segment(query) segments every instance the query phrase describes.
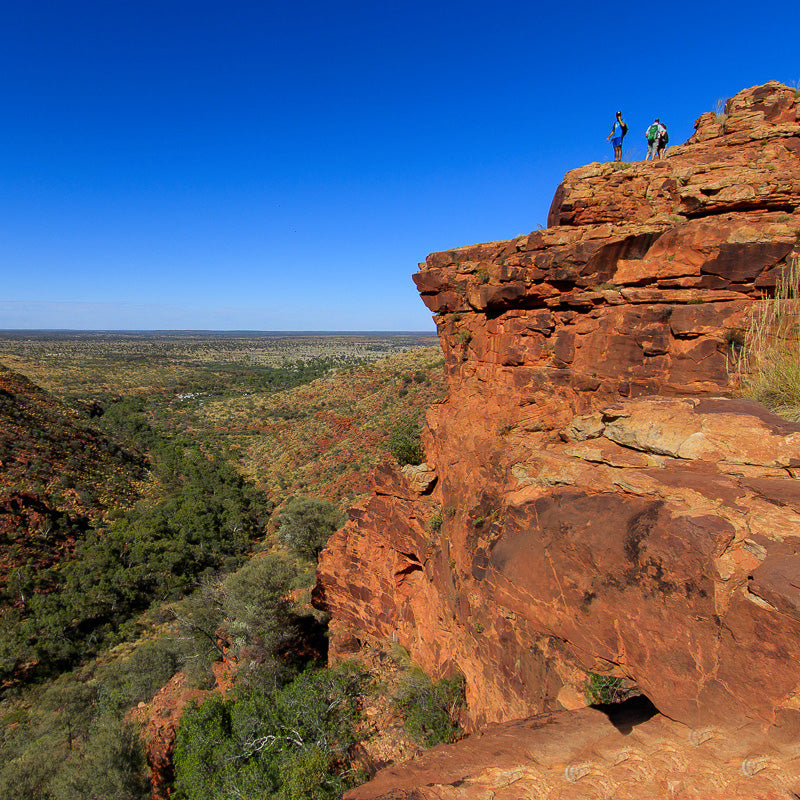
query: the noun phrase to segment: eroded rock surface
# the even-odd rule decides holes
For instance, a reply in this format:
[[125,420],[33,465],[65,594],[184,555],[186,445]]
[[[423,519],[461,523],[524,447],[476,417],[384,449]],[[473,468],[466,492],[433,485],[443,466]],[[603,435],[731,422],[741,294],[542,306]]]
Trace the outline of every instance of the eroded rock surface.
[[542,716],[493,726],[454,745],[437,747],[411,763],[384,770],[373,781],[346,794],[347,800],[516,800],[545,797],[549,800],[639,800],[643,798],[687,798],[691,800],[730,800],[734,798],[758,798],[765,800],[789,799],[800,778],[800,762],[796,746],[775,746],[753,729],[741,729],[734,738],[714,728],[689,729],[659,714],[649,719],[634,706],[617,711],[611,720],[605,712],[591,708]]
[[[555,195],[549,228],[523,237],[431,254],[414,277],[426,305],[434,312],[446,361],[449,397],[428,412],[425,468],[408,477],[386,466],[377,476],[375,495],[350,512],[350,522],[332,538],[320,562],[316,601],[332,612],[332,655],[342,641],[397,638],[435,676],[461,671],[467,680],[467,729],[580,706],[587,671],[632,679],[661,712],[647,727],[668,726],[663,714],[688,729],[753,730],[770,742],[795,742],[800,726],[800,430],[751,402],[735,399],[732,374],[748,313],[800,252],[800,102],[792,89],[773,83],[742,92],[728,103],[726,119],[702,116],[688,144],[670,150],[666,161],[630,165],[596,164],[569,173]],[[420,789],[419,797],[517,797]],[[777,756],[786,771],[799,755],[790,748]]]

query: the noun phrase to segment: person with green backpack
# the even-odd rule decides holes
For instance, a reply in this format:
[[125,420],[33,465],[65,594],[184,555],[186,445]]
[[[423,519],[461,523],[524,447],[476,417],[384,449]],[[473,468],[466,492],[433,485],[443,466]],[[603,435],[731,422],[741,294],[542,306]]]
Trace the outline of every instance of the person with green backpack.
[[650,125],[646,132],[646,137],[648,146],[645,160],[655,160],[657,156],[657,151],[660,138],[661,126],[659,118],[655,118],[654,123]]

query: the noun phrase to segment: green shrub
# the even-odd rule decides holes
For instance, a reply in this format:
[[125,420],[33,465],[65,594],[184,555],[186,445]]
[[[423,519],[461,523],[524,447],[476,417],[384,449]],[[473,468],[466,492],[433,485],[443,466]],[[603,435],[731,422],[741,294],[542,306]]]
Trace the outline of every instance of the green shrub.
[[118,698],[119,708],[126,709],[136,705],[140,702],[147,702],[184,666],[185,654],[180,642],[166,637],[145,642],[137,647],[127,659],[110,663],[102,672],[103,692]]
[[0,644],[0,677],[11,674],[21,661],[30,659],[53,671],[66,668],[120,639],[126,622],[157,600],[174,599],[193,588],[203,576],[236,569],[244,560],[254,538],[262,532],[269,509],[255,491],[220,454],[209,456],[198,450],[164,445],[159,450],[159,468],[170,475],[168,495],[158,503],[140,503],[101,532],[89,532],[77,546],[72,558],[34,576],[37,592],[30,593],[34,579],[23,571],[15,574],[9,589],[27,594],[25,612],[2,622]]
[[358,698],[363,690],[362,678],[351,667],[344,666],[331,670],[307,670],[281,689],[271,690],[263,686],[228,701],[216,696],[182,715],[177,734],[174,757],[176,800],[222,800],[231,797],[273,797],[297,800],[334,800],[352,781],[353,774],[347,769],[350,751],[357,742],[359,725]]
[[590,672],[586,683],[584,689],[585,696],[589,704],[611,704],[624,700],[628,693],[623,678],[601,675],[596,673]]
[[464,680],[462,676],[441,679],[434,684],[426,674],[418,668],[413,668],[403,676],[394,698],[395,703],[405,718],[405,726],[410,735],[428,747],[454,741],[460,737],[462,732],[458,720],[459,715],[464,702]]
[[185,663],[183,668],[192,684],[204,688],[213,685],[212,665],[223,655],[221,640],[228,641],[227,656],[239,672],[259,670],[263,673],[280,671],[275,659],[275,649],[294,633],[295,616],[289,594],[297,569],[285,559],[274,553],[254,557],[235,573],[226,578],[216,577],[205,579],[191,596],[172,606],[172,614],[181,632],[180,640],[185,650]]
[[401,466],[409,465],[418,465],[422,463],[424,458],[420,436],[421,429],[418,421],[414,418],[407,417],[399,420],[390,428],[387,443],[387,448],[391,454]]
[[443,516],[441,506],[434,511],[434,512],[428,524],[428,530],[431,532],[438,532],[441,528],[443,521]]
[[144,753],[138,729],[123,717],[130,706],[120,707],[121,693],[107,687],[100,678],[80,679],[66,674],[39,695],[32,694],[23,700],[27,712],[3,732],[3,760],[0,764],[0,797],[17,798],[21,800],[76,800],[80,798],[99,797],[115,800],[146,800],[149,796],[149,784]]
[[344,515],[335,504],[320,498],[293,498],[279,514],[280,526],[277,533],[279,539],[289,546],[298,555],[312,561],[316,560],[330,537],[344,522]]
[[50,784],[51,800],[77,800],[90,797],[101,797],[105,800],[147,800],[150,796],[150,789],[145,758],[138,730],[132,723],[105,717],[97,723],[82,752],[72,753],[60,766]]

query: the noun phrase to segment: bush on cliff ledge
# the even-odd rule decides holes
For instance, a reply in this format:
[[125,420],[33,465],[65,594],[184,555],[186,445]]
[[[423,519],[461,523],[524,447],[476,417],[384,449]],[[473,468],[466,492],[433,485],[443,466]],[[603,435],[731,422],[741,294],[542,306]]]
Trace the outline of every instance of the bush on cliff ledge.
[[396,704],[405,718],[405,726],[409,734],[427,747],[455,741],[461,737],[462,731],[458,720],[464,701],[464,678],[459,675],[452,678],[443,678],[435,683],[419,668],[414,668],[405,675],[394,698]]
[[390,429],[386,445],[388,450],[401,466],[409,465],[418,465],[422,463],[424,458],[420,437],[420,425],[417,419],[408,417],[400,420]]

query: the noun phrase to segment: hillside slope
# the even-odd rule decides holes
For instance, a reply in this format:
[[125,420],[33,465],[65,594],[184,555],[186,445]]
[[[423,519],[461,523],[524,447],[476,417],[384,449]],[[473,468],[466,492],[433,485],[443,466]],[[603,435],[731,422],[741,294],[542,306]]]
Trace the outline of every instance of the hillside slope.
[[136,484],[144,475],[144,461],[141,456],[129,452],[91,427],[87,420],[23,376],[0,365],[0,548],[0,586],[5,586],[9,571],[17,566],[47,567],[70,552],[77,537],[89,527],[101,523],[109,510],[127,506],[137,498]]
[[173,428],[210,438],[214,445],[230,450],[247,476],[261,489],[278,500],[294,494],[313,494],[342,504],[371,490],[371,470],[379,463],[390,457],[386,445],[388,434],[397,423],[408,418],[422,420],[425,410],[433,403],[443,400],[445,387],[442,355],[439,348],[416,348],[285,391],[197,403],[193,407],[175,411],[170,423]]

